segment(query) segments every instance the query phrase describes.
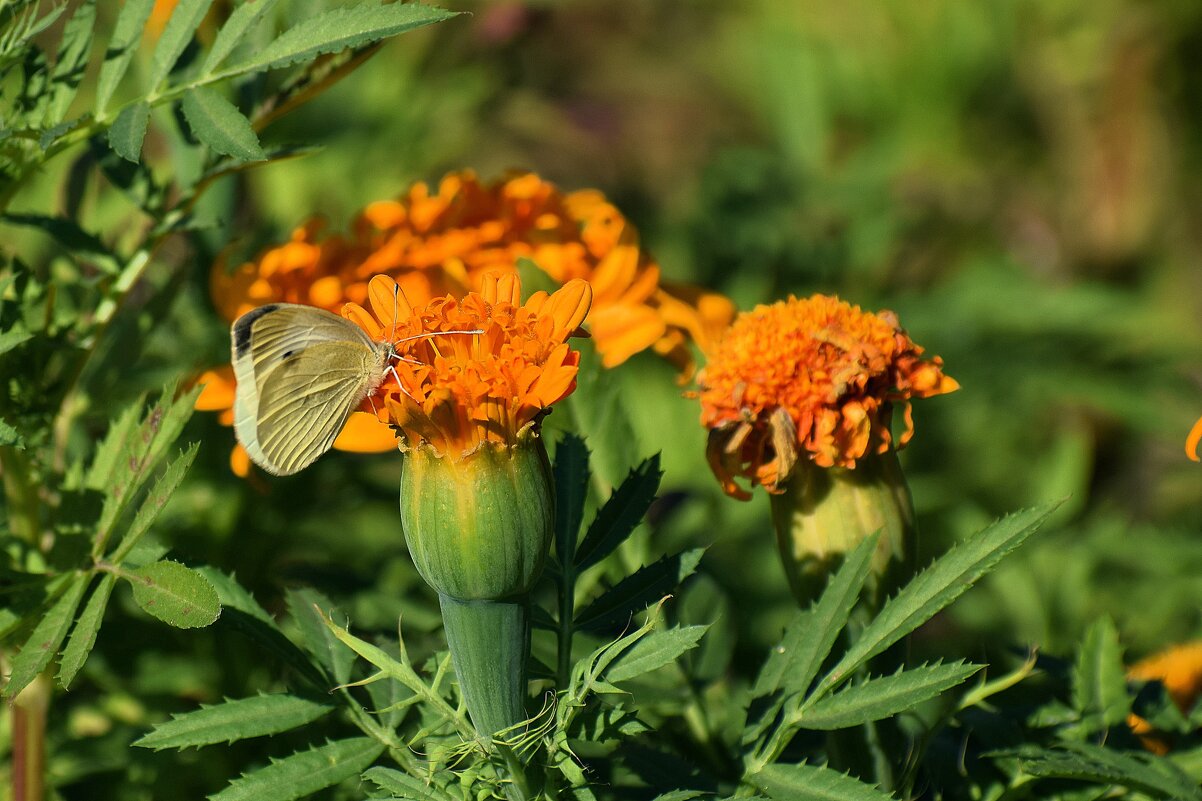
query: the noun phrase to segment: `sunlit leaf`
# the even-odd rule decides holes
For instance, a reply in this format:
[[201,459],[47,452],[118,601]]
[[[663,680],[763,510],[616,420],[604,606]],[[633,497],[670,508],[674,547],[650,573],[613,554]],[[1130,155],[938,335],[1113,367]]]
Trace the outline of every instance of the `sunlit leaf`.
[[250,122],[236,107],[215,90],[207,88],[197,88],[185,93],[182,102],[182,109],[190,127],[197,138],[216,152],[246,161],[260,161],[266,158]]
[[333,709],[331,705],[296,696],[283,694],[264,694],[201,707],[195,711],[173,715],[171,720],[157,724],[151,732],[134,741],[133,745],[157,750],[196,747],[269,735],[297,728],[326,715]]
[[61,658],[58,679],[64,689],[68,688],[86,661],[95,644],[116,578],[112,573],[104,575],[91,595],[71,632]]
[[139,161],[149,119],[150,105],[144,101],[140,101],[124,108],[114,121],[108,132],[108,141],[113,150],[124,159],[135,163]]
[[74,619],[75,613],[89,584],[86,576],[75,577],[43,617],[19,651],[12,659],[9,678],[4,687],[3,696],[12,699],[48,666],[62,644]]
[[155,618],[179,628],[194,628],[207,626],[215,622],[220,614],[221,608],[216,590],[200,573],[175,561],[160,561],[120,574],[132,585],[134,599],[143,610]]
[[96,94],[95,112],[98,117],[103,115],[130,63],[155,0],[125,0],[116,19],[111,39],[107,46],[98,79]]
[[292,801],[357,776],[370,765],[385,747],[373,738],[357,737],[330,742],[324,745],[290,755],[233,781],[225,789],[210,797],[211,801]]

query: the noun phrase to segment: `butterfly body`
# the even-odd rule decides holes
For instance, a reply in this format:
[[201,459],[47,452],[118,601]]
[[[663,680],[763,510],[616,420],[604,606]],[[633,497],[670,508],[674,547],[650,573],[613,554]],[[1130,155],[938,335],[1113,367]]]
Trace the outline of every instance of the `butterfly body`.
[[330,449],[350,414],[382,385],[394,352],[392,343],[373,341],[362,328],[335,314],[314,307],[276,302],[250,311],[234,322],[231,331],[231,358],[237,382],[234,410],[236,435],[254,462],[275,475],[292,475],[307,466]]

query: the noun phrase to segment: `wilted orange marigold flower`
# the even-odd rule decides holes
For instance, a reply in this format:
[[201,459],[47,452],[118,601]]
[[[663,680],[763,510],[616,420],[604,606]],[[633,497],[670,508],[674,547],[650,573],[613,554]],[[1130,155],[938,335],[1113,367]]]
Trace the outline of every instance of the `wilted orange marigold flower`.
[[751,496],[734,481],[738,476],[778,493],[800,457],[820,466],[854,468],[858,459],[870,453],[883,453],[891,446],[890,419],[894,404],[901,404],[906,428],[898,444],[905,445],[913,431],[909,399],[952,392],[959,384],[943,373],[941,359],[922,360],[923,349],[912,342],[892,312],[869,313],[836,298],[817,294],[807,299],[791,298],[741,314],[716,347],[699,377],[702,423],[711,430],[707,451],[710,464],[728,494],[744,499]]
[[571,350],[565,340],[579,328],[589,310],[593,290],[584,280],[571,280],[553,294],[535,292],[522,304],[520,279],[511,273],[485,275],[479,292],[470,292],[460,300],[450,295],[413,306],[389,276],[376,276],[369,284],[369,309],[348,302],[341,313],[378,341],[396,341],[398,357],[394,370],[368,405],[375,405],[381,418],[400,429],[406,449],[428,444],[441,456],[455,460],[474,452],[485,442],[513,446],[552,405],[574,391],[580,354]]

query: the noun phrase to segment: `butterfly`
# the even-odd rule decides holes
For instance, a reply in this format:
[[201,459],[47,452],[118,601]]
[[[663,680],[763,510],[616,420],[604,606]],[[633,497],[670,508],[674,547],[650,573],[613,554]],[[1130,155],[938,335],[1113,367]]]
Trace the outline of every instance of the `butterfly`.
[[234,422],[236,436],[256,464],[274,475],[290,475],[302,470],[331,448],[351,412],[377,391],[391,370],[390,359],[396,356],[393,342],[374,342],[361,327],[331,312],[314,307],[285,303],[272,303],[247,312],[235,321],[231,330],[231,357],[236,379]]

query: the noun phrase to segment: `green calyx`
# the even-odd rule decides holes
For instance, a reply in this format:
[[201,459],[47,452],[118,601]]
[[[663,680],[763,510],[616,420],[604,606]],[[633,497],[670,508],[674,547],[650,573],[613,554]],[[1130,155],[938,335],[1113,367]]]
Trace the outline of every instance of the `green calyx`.
[[427,583],[442,595],[462,601],[499,600],[526,594],[541,572],[553,536],[554,504],[549,464],[541,440],[531,432],[512,447],[488,443],[458,459],[440,456],[429,446],[417,447],[406,454],[401,480],[400,507],[403,530],[416,567]]
[[840,565],[844,556],[871,534],[882,532],[872,563],[872,573],[867,590],[869,603],[875,607],[885,595],[912,575],[916,532],[910,493],[895,452],[892,448],[882,454],[870,454],[858,460],[856,468],[821,468],[808,461],[799,462],[780,495],[770,495],[773,519],[781,558],[791,589],[801,605],[805,607],[821,593],[830,573]]

